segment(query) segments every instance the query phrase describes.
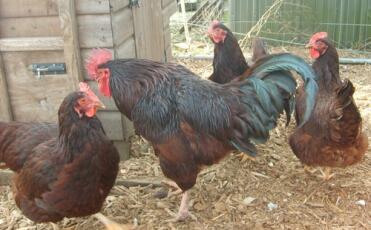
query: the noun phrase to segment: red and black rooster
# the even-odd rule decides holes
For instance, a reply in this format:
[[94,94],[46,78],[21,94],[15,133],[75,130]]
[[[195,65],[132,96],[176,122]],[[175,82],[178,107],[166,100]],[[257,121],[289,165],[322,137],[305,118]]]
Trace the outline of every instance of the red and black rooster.
[[101,123],[95,115],[98,108],[104,105],[85,83],[80,83],[80,90],[68,95],[61,104],[58,113],[59,120],[58,125],[49,123],[0,122],[0,162],[15,172],[13,183],[14,200],[25,216],[36,222],[56,222],[61,220],[65,217],[78,217],[90,215],[100,211],[104,201],[114,184],[118,171],[119,155],[112,142],[106,136]]
[[107,50],[99,49],[93,51],[87,62],[87,70],[90,77],[98,82],[100,92],[106,96],[112,96],[119,110],[134,123],[136,132],[152,143],[156,154],[159,158],[161,168],[165,176],[174,181],[184,191],[177,219],[182,220],[189,216],[188,205],[188,190],[194,186],[198,174],[203,166],[210,165],[216,163],[234,149],[254,155],[256,151],[255,143],[265,143],[269,137],[269,130],[275,127],[278,116],[283,113],[286,94],[294,94],[296,87],[296,81],[290,76],[273,73],[284,70],[295,70],[301,75],[305,82],[305,88],[308,96],[306,102],[306,111],[303,117],[303,124],[309,117],[314,105],[317,87],[312,69],[302,58],[289,54],[271,55],[261,59],[251,68],[248,78],[235,81],[221,85],[208,80],[202,79],[183,66],[171,63],[163,63],[141,59],[125,59],[111,60],[111,53]]

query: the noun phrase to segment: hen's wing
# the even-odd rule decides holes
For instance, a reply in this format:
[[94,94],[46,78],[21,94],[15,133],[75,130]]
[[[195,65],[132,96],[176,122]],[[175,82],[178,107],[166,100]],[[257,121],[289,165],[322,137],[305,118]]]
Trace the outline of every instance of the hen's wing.
[[58,129],[56,125],[51,123],[33,123],[11,122],[10,123],[0,122],[0,160],[6,164],[12,171],[17,171],[22,168],[27,159],[30,155],[34,148],[40,144],[49,140],[57,136],[58,134]]

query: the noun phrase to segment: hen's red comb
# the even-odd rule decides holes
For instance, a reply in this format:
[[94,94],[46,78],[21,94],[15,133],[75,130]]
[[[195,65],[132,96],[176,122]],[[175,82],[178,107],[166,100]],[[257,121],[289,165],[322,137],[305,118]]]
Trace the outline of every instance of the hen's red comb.
[[112,53],[107,49],[93,49],[88,58],[86,61],[85,67],[90,78],[94,80],[96,80],[97,76],[97,70],[99,65],[102,64],[106,63],[107,61],[112,60]]
[[79,85],[79,89],[82,93],[83,92],[94,101],[97,102],[101,103],[102,104],[99,99],[96,95],[90,88],[88,84],[84,82],[80,82]]
[[214,26],[218,25],[220,22],[217,20],[213,20],[210,24],[208,29],[208,33],[211,34],[214,28]]
[[328,33],[326,32],[318,32],[313,35],[312,36],[309,42],[309,44],[313,44],[319,39],[324,39],[328,37]]

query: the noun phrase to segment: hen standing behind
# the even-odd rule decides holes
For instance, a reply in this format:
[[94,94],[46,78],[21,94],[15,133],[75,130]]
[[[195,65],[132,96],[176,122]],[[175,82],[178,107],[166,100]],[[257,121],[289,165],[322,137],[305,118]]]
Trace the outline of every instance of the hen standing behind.
[[104,106],[85,83],[80,83],[80,91],[74,92],[68,95],[61,104],[58,113],[59,125],[48,123],[0,122],[0,161],[16,173],[13,182],[13,191],[16,204],[28,218],[36,222],[56,222],[61,220],[65,217],[78,217],[90,215],[99,212],[105,199],[113,186],[118,172],[119,155],[113,144],[106,136],[101,123],[95,115],[98,108]]
[[[355,90],[353,85],[350,80],[341,81],[339,74],[339,58],[336,49],[327,38],[327,33],[320,32],[313,35],[308,45],[311,57],[315,59],[313,66],[316,74],[319,78],[317,82],[319,87],[315,108],[308,122],[302,126],[296,128],[294,132],[289,139],[290,146],[295,154],[300,160],[304,164],[308,166],[323,166],[327,168],[322,174],[324,179],[330,179],[334,174],[330,175],[329,167],[344,167],[360,162],[367,150],[368,144],[368,140],[366,135],[362,130],[362,120],[360,114],[352,96]],[[296,99],[296,119],[297,123],[302,123],[301,117],[305,109],[305,103],[306,97],[303,87],[299,87]]]
[[[207,31],[207,33],[214,45],[213,72],[209,79],[210,80],[220,84],[228,83],[229,82],[243,74],[249,67],[246,61],[242,51],[238,43],[237,39],[232,32],[222,23],[214,19],[211,23]],[[267,54],[261,40],[258,38],[256,38],[253,43],[253,62]],[[238,156],[241,157],[242,163],[248,159],[255,161],[254,160],[256,159],[245,153],[241,152]]]
[[239,76],[249,68],[242,51],[235,36],[233,34],[224,24],[214,19],[211,23],[208,29],[207,33],[214,45],[213,72],[209,79],[210,80],[215,82],[221,84],[227,83]]
[[222,85],[202,79],[181,65],[170,63],[163,63],[141,59],[125,59],[111,60],[111,53],[107,50],[94,50],[87,62],[87,70],[89,75],[98,82],[99,91],[106,96],[112,96],[119,110],[133,122],[136,132],[149,141],[153,146],[156,154],[159,158],[161,168],[165,176],[174,181],[184,191],[178,215],[176,220],[183,220],[189,216],[188,205],[188,190],[194,186],[198,174],[203,166],[215,164],[233,149],[256,155],[256,147],[251,141],[258,143],[264,143],[269,137],[269,130],[275,127],[277,118],[284,111],[284,99],[281,92],[294,94],[296,87],[296,82],[292,77],[284,75],[270,75],[271,72],[291,69],[296,71],[301,75],[305,82],[308,95],[306,112],[303,119],[303,124],[309,116],[313,107],[317,88],[314,74],[311,67],[302,59],[291,54],[272,55],[259,60],[252,70],[248,78]]

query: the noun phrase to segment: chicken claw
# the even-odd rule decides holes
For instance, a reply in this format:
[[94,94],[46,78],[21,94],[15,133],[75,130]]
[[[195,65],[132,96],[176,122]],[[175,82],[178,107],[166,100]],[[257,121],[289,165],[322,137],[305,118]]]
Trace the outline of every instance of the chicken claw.
[[315,173],[318,169],[312,167],[307,165],[304,165],[304,171],[310,173],[311,174]]
[[320,176],[319,177],[325,180],[328,180],[332,178],[335,174],[336,173],[332,173],[331,175],[331,168],[327,167],[325,167],[324,170],[320,169],[320,171],[322,175]]
[[239,157],[241,162],[246,162],[244,161],[250,160],[254,162],[257,160],[255,158],[250,156],[243,152],[239,152],[241,153],[237,154],[237,157]]
[[103,224],[105,225],[106,229],[107,230],[129,230],[130,228],[123,226],[114,221],[111,220],[105,216],[101,213],[97,213],[93,215],[96,218]]

